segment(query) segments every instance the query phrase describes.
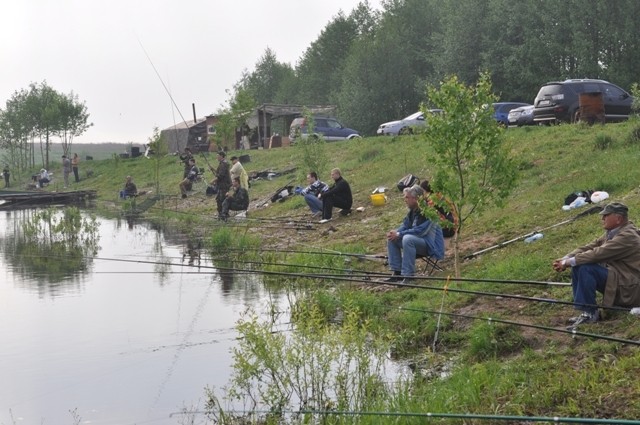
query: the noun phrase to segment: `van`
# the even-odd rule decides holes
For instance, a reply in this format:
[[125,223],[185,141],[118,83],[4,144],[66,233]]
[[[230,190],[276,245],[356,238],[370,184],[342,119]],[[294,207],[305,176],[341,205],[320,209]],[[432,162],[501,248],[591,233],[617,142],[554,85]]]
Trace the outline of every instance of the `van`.
[[609,122],[622,121],[628,119],[633,99],[631,95],[619,87],[604,80],[590,79],[571,79],[560,82],[548,82],[541,87],[534,101],[534,122],[547,124],[558,122],[577,122],[580,116],[579,107],[579,98],[581,93],[601,93],[604,106],[605,121]]
[[335,118],[329,117],[313,116],[314,128],[309,132],[305,117],[299,117],[294,119],[291,124],[289,134],[289,140],[293,143],[300,137],[305,138],[311,135],[312,139],[321,136],[327,141],[333,141],[356,138],[361,136],[358,131],[345,127]]

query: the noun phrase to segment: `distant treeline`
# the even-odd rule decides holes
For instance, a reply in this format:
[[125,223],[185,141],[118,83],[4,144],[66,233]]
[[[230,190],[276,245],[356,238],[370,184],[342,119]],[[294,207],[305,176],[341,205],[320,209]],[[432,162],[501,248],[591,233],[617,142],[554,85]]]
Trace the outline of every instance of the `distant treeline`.
[[425,100],[425,84],[438,84],[444,76],[455,74],[467,84],[474,83],[482,70],[490,72],[495,92],[502,100],[532,102],[540,86],[545,82],[570,78],[600,78],[608,80],[627,90],[638,80],[637,71],[640,67],[640,32],[637,28],[637,20],[640,15],[640,0],[386,0],[382,11],[372,10],[366,0],[347,15],[341,12],[330,21],[318,37],[302,54],[295,67],[278,61],[274,52],[267,48],[253,70],[244,74],[234,88],[230,104],[249,95],[256,103],[333,104],[338,105],[338,115],[345,124],[371,136],[381,122],[397,119],[416,111]]

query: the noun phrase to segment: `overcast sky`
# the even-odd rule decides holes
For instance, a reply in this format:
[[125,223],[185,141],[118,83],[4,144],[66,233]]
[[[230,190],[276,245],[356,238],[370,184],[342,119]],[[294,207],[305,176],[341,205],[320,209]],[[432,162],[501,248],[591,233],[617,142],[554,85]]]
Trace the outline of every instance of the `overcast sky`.
[[[75,142],[123,142],[145,143],[152,133],[153,127],[165,128],[182,121],[145,54],[145,49],[185,119],[193,119],[191,104],[195,103],[198,118],[216,112],[228,99],[227,93],[239,79],[244,69],[252,70],[268,46],[275,52],[278,60],[294,66],[306,49],[331,19],[341,10],[347,15],[361,0],[26,0],[3,1],[0,11],[0,108],[4,109],[6,102],[14,92],[43,81],[59,92],[67,94],[72,91],[87,105],[93,127]],[[380,9],[380,0],[369,0],[373,9]]]

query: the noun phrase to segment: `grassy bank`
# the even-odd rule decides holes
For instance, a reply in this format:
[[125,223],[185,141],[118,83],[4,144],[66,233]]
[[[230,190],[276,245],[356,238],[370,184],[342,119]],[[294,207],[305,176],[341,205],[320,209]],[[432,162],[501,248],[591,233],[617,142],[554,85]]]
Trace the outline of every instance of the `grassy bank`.
[[[565,319],[574,314],[571,306],[542,300],[571,301],[569,287],[491,282],[445,282],[452,269],[449,253],[439,280],[419,282],[423,287],[395,289],[369,282],[357,283],[348,280],[279,278],[280,284],[320,288],[300,295],[307,303],[318,306],[326,318],[338,318],[348,305],[364,319],[375,323],[376,333],[393,335],[393,356],[412,359],[419,376],[411,392],[377,407],[402,411],[470,412],[510,415],[639,418],[640,385],[635,378],[640,370],[640,355],[636,346],[619,340],[640,340],[640,319],[623,312],[610,313],[605,321],[580,329],[611,340],[565,334]],[[309,251],[317,249],[374,254],[385,254],[385,232],[399,224],[406,211],[395,182],[408,173],[430,179],[430,149],[418,135],[393,138],[374,138],[326,144],[331,167],[338,166],[352,186],[355,206],[365,210],[321,225],[312,220],[301,196],[259,208],[280,187],[290,182],[303,186],[305,169],[270,180],[255,180],[250,191],[252,204],[247,221],[222,224],[215,220],[215,200],[204,195],[204,187],[182,200],[178,188],[183,168],[174,155],[158,159],[114,159],[81,163],[83,180],[73,188],[99,190],[98,208],[119,212],[127,205],[116,198],[127,174],[133,176],[140,190],[152,191],[136,201],[158,194],[165,195],[146,214],[153,219],[176,221],[202,235],[219,238],[222,230],[228,242],[245,235],[260,243],[264,250],[255,257],[299,265],[299,270],[310,264],[370,271],[385,271],[381,261],[351,259],[347,264],[344,257],[282,252],[287,249]],[[466,223],[461,239],[462,256],[574,217],[582,210],[562,211],[564,197],[576,190],[594,189],[608,192],[613,200],[627,203],[632,221],[640,215],[639,182],[640,140],[629,139],[638,122],[600,126],[569,125],[507,129],[506,136],[519,165],[519,184],[502,209],[492,209]],[[569,281],[569,275],[554,273],[550,261],[601,234],[599,215],[589,215],[546,230],[542,239],[530,244],[518,241],[462,263],[462,276],[498,280]],[[279,171],[301,166],[299,149],[293,147],[249,152],[252,160],[244,165],[248,171]],[[381,186],[390,188],[388,204],[374,208],[368,199],[372,189]],[[297,271],[295,266],[271,266],[271,270]],[[447,369],[447,379],[438,379],[438,369]],[[539,299],[510,298],[511,294]],[[330,181],[327,169],[321,178]],[[451,314],[440,318],[439,310]],[[197,156],[199,166],[205,159]]]

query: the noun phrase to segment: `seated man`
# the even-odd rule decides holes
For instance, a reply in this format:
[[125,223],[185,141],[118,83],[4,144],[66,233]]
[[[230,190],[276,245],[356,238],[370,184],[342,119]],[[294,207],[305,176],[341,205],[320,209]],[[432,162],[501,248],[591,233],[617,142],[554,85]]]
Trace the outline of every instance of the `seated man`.
[[429,220],[423,215],[418,204],[419,200],[424,194],[423,190],[418,184],[409,188],[405,188],[403,192],[405,203],[409,209],[408,213],[400,227],[387,233],[387,245],[389,266],[393,276],[386,281],[391,282],[400,282],[406,277],[414,276],[415,271],[415,261],[417,255],[424,255],[440,260],[444,258],[444,241],[441,227],[436,223]]
[[229,210],[238,211],[246,210],[249,205],[249,198],[248,191],[241,187],[240,178],[235,176],[232,180],[232,187],[227,193],[222,205],[222,212],[220,216],[220,220],[226,221],[229,216]]
[[322,200],[317,196],[321,193],[325,193],[329,188],[327,184],[319,180],[316,172],[310,172],[307,176],[308,185],[305,189],[297,187],[294,192],[297,194],[303,195],[305,201],[309,207],[314,217],[320,216],[322,214],[323,204]]
[[38,183],[36,187],[38,188],[42,188],[45,184],[50,182],[50,176],[46,169],[42,168],[40,171],[40,175],[38,179]]
[[571,266],[574,308],[582,311],[581,315],[569,320],[573,324],[568,328],[575,329],[579,324],[599,321],[598,307],[596,303],[596,291],[603,293],[603,306],[640,307],[640,231],[628,218],[628,207],[621,203],[609,203],[600,213],[605,234],[586,245],[578,248],[561,258],[553,261],[553,267],[558,273]]
[[349,184],[341,175],[340,169],[334,168],[331,172],[331,176],[335,183],[327,190],[318,194],[318,198],[322,199],[323,209],[321,224],[331,220],[332,216],[332,211],[334,207],[342,208],[340,214],[345,216],[351,213],[352,202],[352,194]]
[[196,165],[195,157],[194,159],[193,157],[189,159],[189,166],[190,166],[189,170],[186,174],[186,176],[179,185],[182,196],[182,198],[187,198],[187,191],[191,189],[193,183],[199,175],[199,169]]
[[122,199],[126,199],[130,197],[134,197],[138,194],[136,185],[133,183],[132,178],[131,176],[127,176],[125,182],[124,188],[120,192],[120,198]]

